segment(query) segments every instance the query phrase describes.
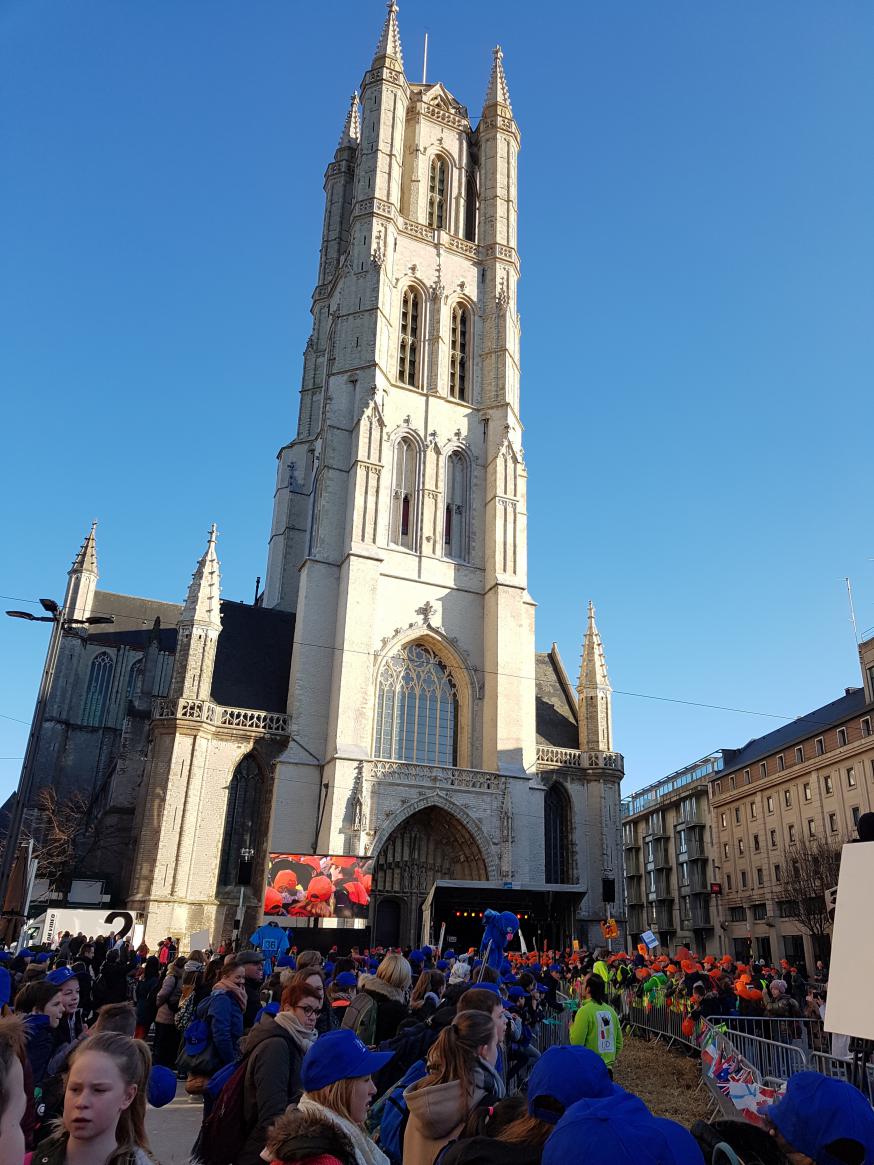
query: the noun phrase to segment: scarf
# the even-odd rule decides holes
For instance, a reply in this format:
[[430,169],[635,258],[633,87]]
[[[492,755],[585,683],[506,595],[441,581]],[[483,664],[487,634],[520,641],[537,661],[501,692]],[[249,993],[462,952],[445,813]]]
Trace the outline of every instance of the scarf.
[[337,1127],[352,1143],[358,1165],[389,1165],[389,1160],[364,1131],[351,1121],[312,1099],[308,1094],[304,1093],[298,1103],[298,1110],[308,1116],[328,1122]]
[[305,1054],[314,1043],[318,1035],[316,1029],[310,1030],[302,1025],[292,1011],[280,1011],[274,1017],[275,1022],[290,1035],[302,1053]]
[[475,1090],[480,1090],[488,1097],[493,1097],[497,1099],[503,1099],[505,1095],[505,1086],[503,1078],[497,1071],[495,1067],[478,1056],[472,1076],[472,1083]]

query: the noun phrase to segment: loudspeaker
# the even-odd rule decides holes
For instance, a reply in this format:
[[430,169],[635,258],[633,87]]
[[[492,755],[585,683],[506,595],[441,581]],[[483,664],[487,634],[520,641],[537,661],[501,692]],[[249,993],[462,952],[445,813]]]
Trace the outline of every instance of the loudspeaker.
[[615,879],[611,878],[602,878],[602,899],[605,904],[612,904],[615,900]]
[[239,859],[238,868],[237,885],[243,886],[247,886],[251,885],[253,872],[253,859],[250,857],[243,857]]

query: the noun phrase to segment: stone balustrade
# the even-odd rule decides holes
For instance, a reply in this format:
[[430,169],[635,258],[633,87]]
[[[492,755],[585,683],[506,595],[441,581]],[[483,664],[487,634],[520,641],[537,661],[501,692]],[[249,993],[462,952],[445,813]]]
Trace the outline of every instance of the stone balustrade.
[[242,708],[224,707],[211,702],[202,700],[159,698],[153,701],[152,715],[155,720],[176,719],[190,721],[232,729],[257,732],[267,735],[289,735],[289,717],[285,714]]
[[624,772],[624,759],[622,754],[615,752],[585,751],[547,746],[542,746],[537,748],[537,768],[546,769],[556,768],[605,769],[613,769]]
[[365,775],[372,781],[383,783],[394,783],[405,786],[416,785],[494,793],[504,791],[506,779],[501,773],[452,767],[434,766],[394,760],[373,760],[365,765]]

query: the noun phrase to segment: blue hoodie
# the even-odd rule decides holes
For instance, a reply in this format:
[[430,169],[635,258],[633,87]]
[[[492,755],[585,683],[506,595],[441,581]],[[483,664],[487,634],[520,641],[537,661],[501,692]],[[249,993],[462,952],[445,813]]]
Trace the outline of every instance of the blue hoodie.
[[214,990],[197,1008],[198,1017],[207,1021],[210,1031],[210,1038],[220,1061],[220,1067],[236,1061],[239,1054],[238,1044],[243,1032],[244,1015],[238,1001],[226,992]]
[[41,1013],[35,1013],[24,1016],[26,1052],[32,1075],[34,1085],[40,1084],[46,1076],[49,1062],[55,1050],[54,1035],[49,1016]]

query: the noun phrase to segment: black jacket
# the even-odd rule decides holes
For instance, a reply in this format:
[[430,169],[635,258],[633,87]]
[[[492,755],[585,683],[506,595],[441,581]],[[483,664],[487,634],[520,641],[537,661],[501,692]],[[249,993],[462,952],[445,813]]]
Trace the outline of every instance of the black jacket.
[[337,1126],[312,1116],[305,1115],[297,1110],[291,1110],[276,1122],[270,1139],[274,1157],[289,1165],[296,1165],[324,1155],[335,1157],[342,1165],[356,1165],[356,1155],[351,1142]]
[[294,1039],[269,1015],[265,1015],[244,1039],[241,1051],[248,1057],[243,1095],[243,1108],[246,1128],[250,1130],[236,1165],[261,1165],[260,1153],[264,1147],[267,1128],[291,1104],[296,1103],[302,1093],[300,1073],[303,1054]]
[[440,1165],[540,1165],[543,1147],[519,1143],[503,1142],[489,1136],[478,1136],[456,1140],[445,1149],[440,1158]]

